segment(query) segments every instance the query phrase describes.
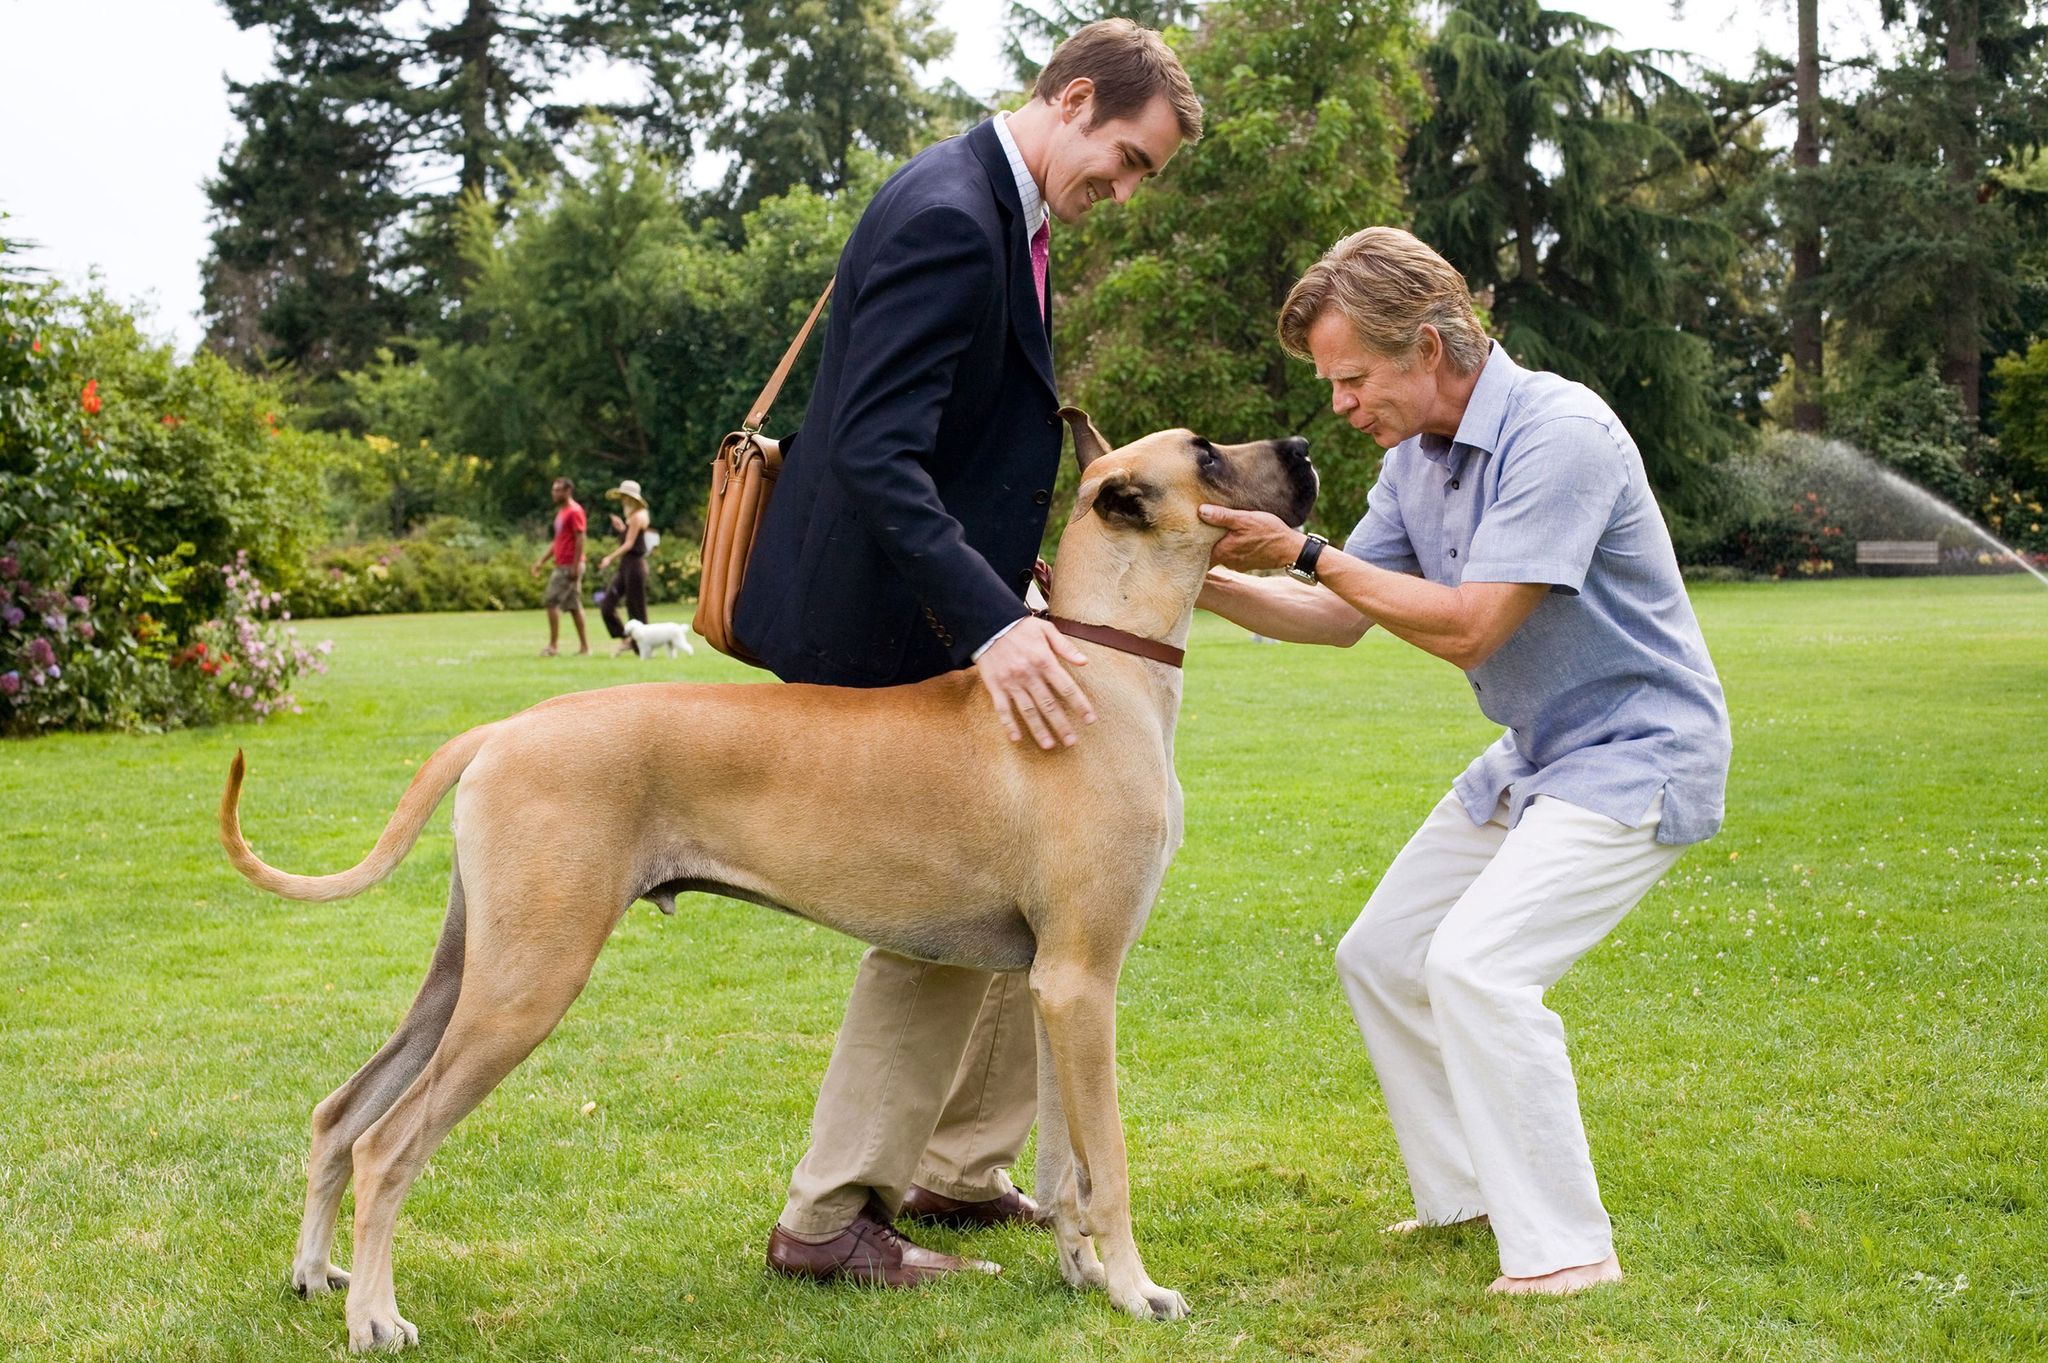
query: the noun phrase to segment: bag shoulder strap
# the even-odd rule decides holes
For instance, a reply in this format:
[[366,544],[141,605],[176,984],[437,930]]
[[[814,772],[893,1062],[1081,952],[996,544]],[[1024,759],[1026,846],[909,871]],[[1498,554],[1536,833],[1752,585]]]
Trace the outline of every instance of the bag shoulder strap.
[[782,386],[808,339],[833,290],[837,276],[829,280],[815,305],[746,417],[743,429],[750,434],[758,434],[765,423],[770,409],[778,396]]

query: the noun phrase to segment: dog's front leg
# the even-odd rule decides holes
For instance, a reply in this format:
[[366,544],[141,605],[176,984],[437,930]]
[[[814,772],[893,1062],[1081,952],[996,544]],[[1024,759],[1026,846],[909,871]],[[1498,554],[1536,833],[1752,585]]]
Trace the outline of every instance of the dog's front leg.
[[1104,1269],[1088,1231],[1086,1194],[1073,1153],[1055,1064],[1044,1019],[1036,1016],[1038,1050],[1037,1150],[1035,1192],[1051,1213],[1062,1275],[1071,1286],[1082,1289],[1106,1287]]
[[1156,1285],[1145,1272],[1131,1228],[1127,1155],[1117,1103],[1115,1071],[1115,971],[1086,961],[1064,962],[1046,955],[1041,941],[1041,955],[1031,971],[1031,983],[1056,1079],[1072,1157],[1077,1199],[1086,1216],[1082,1229],[1091,1233],[1101,1253],[1106,1291],[1119,1308],[1136,1317],[1174,1321],[1189,1314],[1180,1293]]

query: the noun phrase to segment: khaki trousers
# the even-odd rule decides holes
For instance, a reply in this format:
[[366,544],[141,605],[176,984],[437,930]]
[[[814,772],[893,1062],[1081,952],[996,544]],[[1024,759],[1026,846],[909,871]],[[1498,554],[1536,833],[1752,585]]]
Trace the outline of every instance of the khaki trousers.
[[816,1104],[810,1148],[797,1166],[780,1224],[801,1236],[829,1236],[851,1224],[872,1193],[893,1215],[912,1183],[961,1201],[988,1200],[1010,1190],[1007,1168],[1015,1162],[1036,1117],[1036,1029],[1026,975],[929,964],[871,948],[861,961],[854,989]]
[[1556,798],[1535,797],[1511,832],[1504,799],[1487,824],[1475,827],[1454,793],[1439,803],[1393,863],[1337,950],[1337,972],[1370,1052],[1422,1223],[1441,1224],[1489,1215],[1504,1275],[1524,1278],[1600,1261],[1614,1252],[1609,1218],[1599,1196],[1561,1021],[1542,1001],[1546,991],[1629,912],[1680,856],[1684,848],[1656,842],[1662,795],[1634,829]]

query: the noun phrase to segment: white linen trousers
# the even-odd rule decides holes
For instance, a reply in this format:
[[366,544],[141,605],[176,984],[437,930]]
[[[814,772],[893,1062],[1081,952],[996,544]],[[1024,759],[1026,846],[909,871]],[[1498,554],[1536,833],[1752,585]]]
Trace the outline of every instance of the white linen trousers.
[[1654,841],[1664,800],[1661,793],[1635,828],[1552,797],[1536,796],[1509,831],[1505,795],[1487,824],[1476,826],[1454,793],[1438,804],[1393,862],[1336,952],[1339,977],[1367,1046],[1408,1173],[1417,1217],[1426,1224],[1447,1224],[1485,1214],[1491,1219],[1504,1275],[1526,1278],[1604,1260],[1613,1252],[1611,1224],[1598,1194],[1561,1021],[1542,1001],[1547,988],[1620,922],[1685,850]]

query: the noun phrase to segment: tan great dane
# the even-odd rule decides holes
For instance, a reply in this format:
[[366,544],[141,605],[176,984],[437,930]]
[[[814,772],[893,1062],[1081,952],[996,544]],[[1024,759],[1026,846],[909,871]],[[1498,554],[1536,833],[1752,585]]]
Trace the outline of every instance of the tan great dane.
[[[307,1198],[291,1280],[307,1296],[345,1286],[351,1348],[402,1348],[418,1338],[395,1301],[391,1244],[401,1200],[441,1140],[557,1026],[615,924],[640,897],[672,910],[677,893],[703,890],[778,908],[909,957],[998,971],[1028,970],[1040,1037],[1037,1195],[1051,1205],[1062,1275],[1074,1286],[1101,1286],[1124,1312],[1169,1320],[1186,1315],[1184,1298],[1148,1278],[1131,1231],[1126,1150],[1115,1090],[1114,1008],[1119,969],[1145,922],[1182,833],[1182,798],[1171,760],[1182,673],[1163,663],[1092,644],[1076,677],[1099,718],[1074,748],[1050,751],[1008,738],[971,670],[878,691],[797,685],[638,684],[558,697],[447,741],[419,770],[367,859],[346,873],[300,877],[265,865],[241,837],[237,808],[244,767],[238,752],[220,808],[220,837],[234,866],[256,886],[302,901],[348,898],[379,882],[405,857],[439,800],[454,787],[455,853],[448,912],[425,984],[392,1039],[313,1112]],[[1181,429],[1111,450],[1083,413],[1067,408],[1084,479],[1061,542],[1053,614],[1183,646],[1217,530],[1196,515],[1203,501],[1306,519],[1317,481],[1299,438],[1221,447]],[[602,746],[626,764],[604,789],[566,787],[556,777],[560,752]],[[353,1279],[329,1261],[341,1197],[354,1176]]]

